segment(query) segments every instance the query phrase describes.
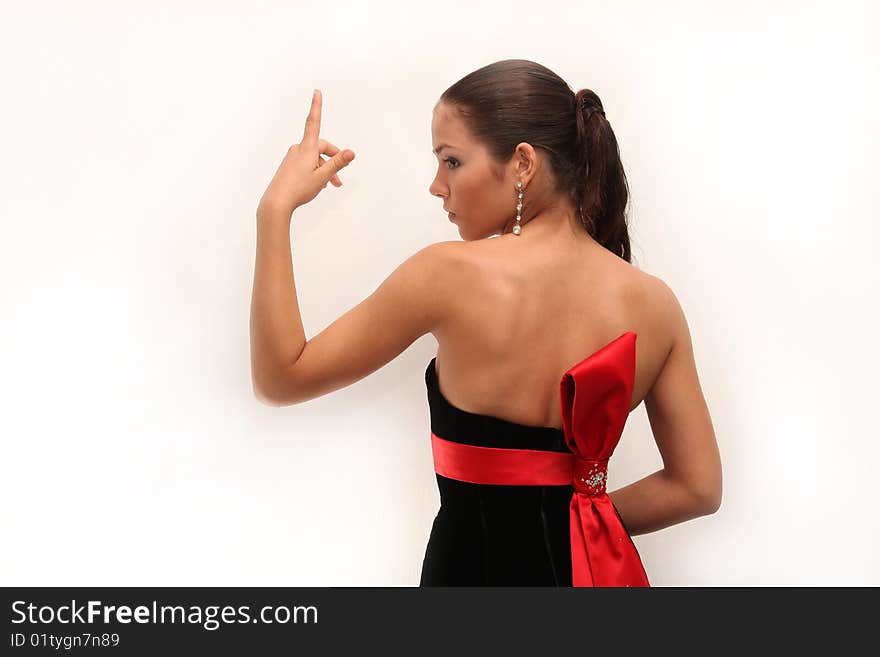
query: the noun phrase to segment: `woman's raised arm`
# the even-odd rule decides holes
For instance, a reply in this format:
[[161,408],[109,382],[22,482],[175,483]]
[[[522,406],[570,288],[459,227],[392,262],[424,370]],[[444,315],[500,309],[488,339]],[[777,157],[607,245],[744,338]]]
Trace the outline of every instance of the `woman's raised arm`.
[[[285,406],[304,402],[352,384],[391,361],[422,335],[434,331],[446,315],[446,302],[450,276],[449,255],[456,242],[438,242],[420,250],[397,267],[370,296],[341,316],[310,340],[305,340],[293,281],[292,264],[285,268],[283,252],[274,265],[268,263],[256,273],[251,315],[251,349],[252,381],[255,394],[264,403],[275,406]],[[280,276],[275,288],[280,294],[273,297],[273,285],[268,278]],[[290,249],[286,244],[287,257],[289,263]],[[292,346],[298,340],[301,348]]]

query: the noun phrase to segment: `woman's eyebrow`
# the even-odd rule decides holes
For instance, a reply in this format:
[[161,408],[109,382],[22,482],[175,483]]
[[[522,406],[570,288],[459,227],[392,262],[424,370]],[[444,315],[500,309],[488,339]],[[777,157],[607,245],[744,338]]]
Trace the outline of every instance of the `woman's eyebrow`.
[[437,154],[443,149],[446,148],[455,148],[454,146],[447,144],[443,143],[445,144],[441,144],[434,149],[433,150],[434,153]]

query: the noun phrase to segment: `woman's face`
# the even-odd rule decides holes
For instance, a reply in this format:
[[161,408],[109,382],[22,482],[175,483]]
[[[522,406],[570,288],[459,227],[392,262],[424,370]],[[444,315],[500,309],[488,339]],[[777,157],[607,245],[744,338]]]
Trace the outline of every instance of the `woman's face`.
[[506,224],[512,224],[515,218],[517,197],[513,172],[504,167],[493,166],[485,148],[475,140],[459,117],[443,102],[434,109],[431,127],[433,146],[438,162],[438,171],[429,189],[430,193],[441,198],[446,211],[454,213],[450,220],[458,227],[460,236],[466,241],[477,240],[502,233]]

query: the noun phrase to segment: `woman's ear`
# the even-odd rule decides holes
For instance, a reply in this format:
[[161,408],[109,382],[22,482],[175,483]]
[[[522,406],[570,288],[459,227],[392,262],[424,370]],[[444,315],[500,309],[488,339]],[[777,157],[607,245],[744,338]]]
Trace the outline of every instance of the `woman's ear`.
[[516,147],[513,159],[514,167],[514,177],[518,180],[522,180],[524,189],[528,187],[537,170],[537,154],[534,148],[528,142],[521,142]]

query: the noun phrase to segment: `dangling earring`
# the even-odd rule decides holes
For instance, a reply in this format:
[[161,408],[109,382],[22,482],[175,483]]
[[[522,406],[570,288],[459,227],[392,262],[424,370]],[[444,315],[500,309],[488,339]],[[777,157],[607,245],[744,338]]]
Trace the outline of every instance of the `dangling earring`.
[[522,186],[522,181],[517,181],[516,187],[518,191],[518,200],[516,208],[516,222],[513,228],[513,234],[520,235],[521,231],[521,219],[522,199],[523,195]]

